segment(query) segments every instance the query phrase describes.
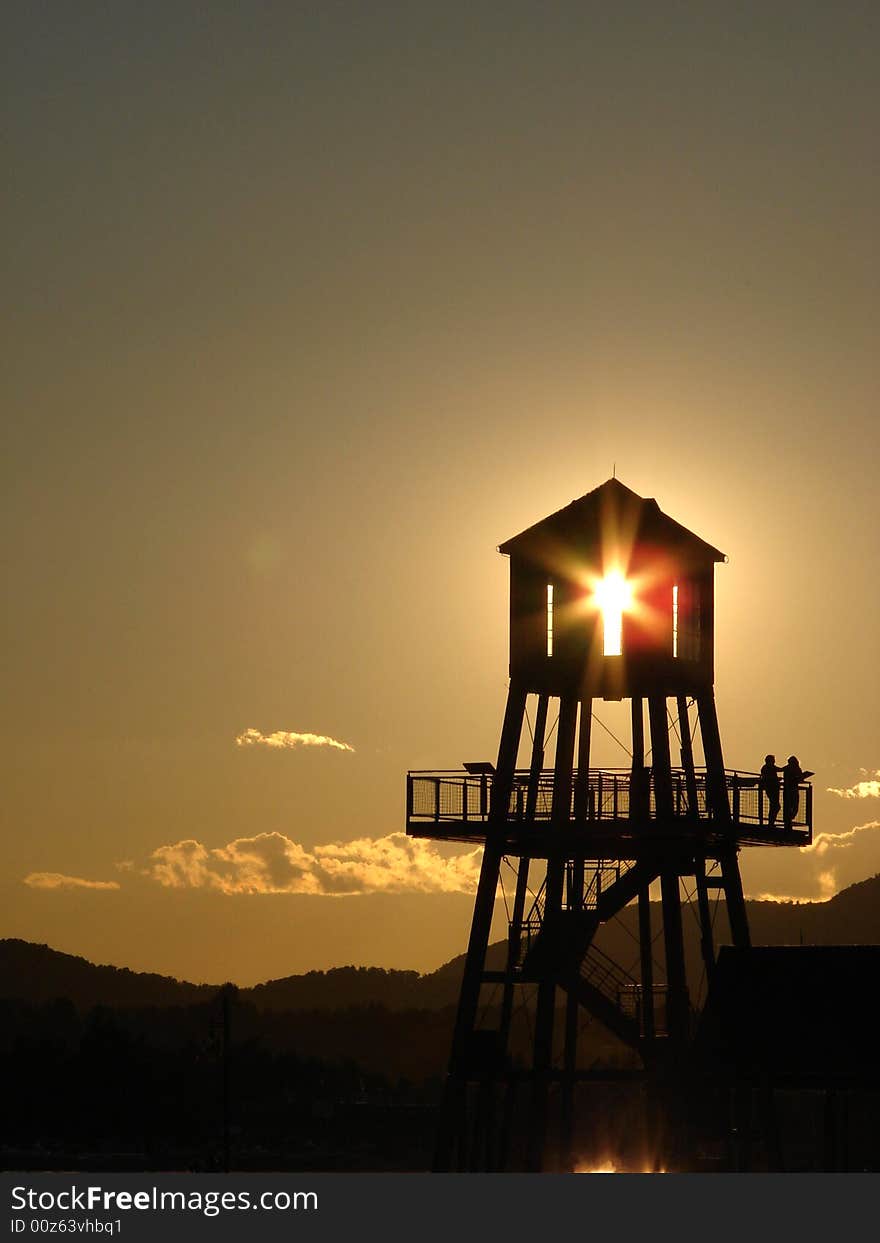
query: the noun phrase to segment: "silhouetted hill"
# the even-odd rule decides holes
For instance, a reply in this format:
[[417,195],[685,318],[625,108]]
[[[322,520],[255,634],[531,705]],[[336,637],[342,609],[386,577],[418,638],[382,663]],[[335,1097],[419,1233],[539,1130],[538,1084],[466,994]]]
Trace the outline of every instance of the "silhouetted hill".
[[[38,1003],[67,997],[83,1010],[99,1005],[125,1007],[188,1005],[213,999],[221,984],[194,984],[161,975],[90,963],[87,959],[18,939],[4,939],[0,941],[0,997]],[[451,973],[421,976],[414,971],[349,966],[290,976],[239,990],[241,999],[264,1011],[320,1011],[345,1009],[356,1006],[381,1006],[389,1010],[438,1009],[455,1001],[460,973],[453,967]]]
[[838,944],[880,944],[880,874],[852,885],[824,903],[797,903],[751,902],[747,904],[753,939],[755,944]]
[[152,973],[142,973],[107,965],[96,965],[81,957],[60,952],[47,946],[16,939],[2,939],[0,943],[0,997],[41,1002],[67,997],[83,1009],[98,1005],[183,1005],[207,999],[217,991],[215,986],[197,985]]
[[[0,940],[0,997],[41,1003],[65,996],[83,1010],[96,1005],[125,1006],[167,1006],[192,1004],[213,997],[220,985],[198,985],[155,974],[134,972],[124,968],[94,965],[85,959],[21,940]],[[391,1011],[440,1009],[456,1002],[464,961],[463,953],[429,974],[351,966],[284,977],[240,990],[240,998],[262,1011],[325,1011],[377,1005]],[[815,944],[880,944],[880,879],[879,875],[850,886],[825,903],[747,902],[747,910],[754,945]],[[628,970],[637,968],[636,907],[629,907],[599,931],[596,944]],[[692,965],[699,961],[698,927],[695,919],[684,919],[686,954]],[[722,901],[715,921],[719,944],[726,939],[726,917]],[[503,965],[505,942],[490,946],[491,965]],[[660,926],[659,904],[654,923]]]

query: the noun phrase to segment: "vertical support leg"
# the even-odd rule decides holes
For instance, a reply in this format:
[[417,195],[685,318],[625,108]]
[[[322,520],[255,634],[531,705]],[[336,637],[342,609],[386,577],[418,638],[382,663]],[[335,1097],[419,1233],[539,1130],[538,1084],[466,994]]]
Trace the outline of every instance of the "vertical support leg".
[[[589,771],[591,746],[592,698],[581,699],[579,707],[579,723],[577,757],[577,773],[574,792],[574,818],[582,826],[588,816],[589,794]],[[576,888],[579,894],[578,907],[582,910],[584,894],[584,853],[582,849],[574,861],[576,872]]]
[[736,848],[732,846],[719,854],[719,859],[733,945],[742,948],[748,948],[751,944],[746,910]]
[[[665,1131],[671,1142],[676,1143],[679,1135],[677,1118],[679,1094],[676,1080],[681,1056],[689,1034],[689,1011],[681,914],[678,861],[673,858],[664,866],[660,876],[666,973],[666,1014],[669,1051],[665,1061],[662,1086],[664,1099]],[[648,703],[651,737],[653,778],[658,830],[671,828],[674,811],[666,701],[664,696],[650,696]],[[667,1157],[676,1165],[676,1154],[668,1151]]]
[[[532,1096],[530,1104],[529,1129],[527,1151],[527,1172],[540,1172],[544,1167],[544,1152],[546,1140],[548,1100],[552,1055],[553,1030],[556,990],[553,963],[549,962],[539,983],[535,1017]],[[545,890],[544,935],[554,936],[553,927],[558,925],[561,906],[563,882],[563,861],[557,858],[548,860],[547,875]]]
[[[667,1019],[669,1038],[679,1047],[688,1037],[689,1016],[680,899],[678,867],[665,867],[661,874],[661,887],[667,984]],[[669,741],[665,698],[652,695],[649,699],[649,716],[651,729],[652,761],[657,818],[660,825],[669,825],[673,812],[673,805]]]
[[502,1001],[500,1028],[500,1043],[502,1051],[506,1049],[508,1041],[513,1008],[513,1000],[515,984],[513,976],[521,954],[523,924],[528,883],[530,861],[527,856],[522,856],[518,863],[516,884],[508,938],[507,966]]
[[[504,984],[500,1030],[500,1043],[502,1051],[506,1050],[512,1013],[514,991],[513,972],[518,961],[521,947],[522,927],[528,881],[530,861],[527,856],[520,856],[513,907],[508,939],[507,977]],[[533,738],[525,811],[525,827],[533,825],[537,801],[538,788],[544,760],[544,743],[549,696],[541,693],[538,702]]]
[[[714,696],[710,690],[697,697],[701,735],[706,758],[708,793],[712,816],[717,823],[730,829],[734,828],[731,816]],[[731,836],[730,845],[719,854],[719,858],[733,943],[737,946],[749,947],[750,938],[735,841]]]
[[[527,1168],[530,1172],[540,1172],[543,1167],[547,1125],[547,1109],[552,1056],[553,1029],[556,983],[552,962],[548,962],[545,973],[539,983],[535,1021],[533,1090],[529,1128]],[[554,778],[551,832],[558,832],[571,821],[572,772],[578,700],[563,697],[560,706]],[[544,935],[548,937],[552,948],[551,959],[556,958],[561,947],[561,922],[565,859],[560,853],[554,853],[548,860],[545,892]]]
[[[516,886],[509,930],[506,975],[503,991],[499,1035],[499,1053],[505,1057],[509,1042],[516,985],[513,977],[521,953],[523,924],[530,866],[529,856],[521,855],[518,862]],[[540,778],[543,770],[545,737],[549,698],[548,694],[540,694],[538,700],[533,737],[525,810],[525,827],[532,826],[534,822]],[[489,1139],[490,1157],[486,1167],[490,1170],[505,1168],[509,1142],[508,1132],[514,1103],[515,1083],[509,1078],[504,1089],[505,1106],[502,1112],[501,1133],[498,1140],[497,1153],[493,1150],[493,1139]]]
[[[650,1048],[655,1035],[654,988],[650,899],[650,887],[645,885],[639,891],[638,906],[640,957],[640,1031]],[[633,697],[631,706],[632,740],[631,815],[634,818],[648,817],[649,811],[647,782],[645,778],[644,711],[642,698]]]
[[577,770],[574,792],[574,817],[579,824],[587,820],[589,813],[589,771],[591,742],[592,698],[581,699],[580,708],[580,718],[578,738]]
[[[564,1074],[561,1089],[561,1134],[560,1139],[561,1163],[563,1170],[572,1170],[574,1163],[573,1151],[577,1057],[580,1011],[578,999],[574,992],[569,992],[566,1001],[565,1032],[563,1063]],[[586,818],[591,735],[592,699],[581,700],[580,707],[577,758],[577,771],[574,794],[574,814],[577,822],[582,823]],[[569,907],[579,912],[583,910],[585,878],[584,856],[582,852],[572,860],[570,867]]]
[[694,862],[696,892],[701,934],[701,951],[706,973],[707,983],[710,982],[715,967],[713,928],[706,881],[705,859],[697,857]]
[[565,1032],[563,1063],[564,1074],[561,1086],[561,1131],[560,1146],[562,1171],[567,1172],[573,1169],[574,1097],[576,1084],[577,1052],[580,1014],[577,996],[570,992],[566,999]]
[[677,696],[676,700],[681,744],[681,759],[684,770],[688,804],[688,817],[697,820],[699,816],[698,798],[687,700],[685,696]]
[[634,823],[643,824],[648,821],[650,812],[649,795],[649,787],[645,765],[644,724],[643,698],[633,697],[631,704],[632,760],[630,783],[630,818]]
[[673,813],[673,798],[669,738],[665,696],[649,696],[649,716],[651,736],[653,779],[658,822],[667,824]]
[[707,792],[710,811],[716,823],[724,827],[729,827],[731,823],[730,805],[727,790],[722,750],[714,695],[711,690],[698,694],[697,699],[700,729],[707,770]]
[[641,992],[641,1029],[643,1037],[650,1045],[655,1035],[653,959],[652,950],[652,936],[649,886],[645,885],[639,892],[638,898]]
[[669,1038],[676,1048],[681,1048],[686,1042],[689,1032],[689,1005],[686,978],[680,898],[679,879],[678,872],[668,867],[660,874],[667,985],[667,1022]]
[[644,767],[644,721],[643,698],[634,696],[631,702],[632,744],[632,758],[633,766]]
[[492,792],[486,839],[453,1038],[448,1077],[445,1084],[434,1161],[435,1171],[449,1170],[458,1132],[463,1124],[471,1036],[476,1018],[481,981],[490,932],[505,836],[508,808],[515,770],[526,700],[526,688],[518,683],[511,683],[506,707]]

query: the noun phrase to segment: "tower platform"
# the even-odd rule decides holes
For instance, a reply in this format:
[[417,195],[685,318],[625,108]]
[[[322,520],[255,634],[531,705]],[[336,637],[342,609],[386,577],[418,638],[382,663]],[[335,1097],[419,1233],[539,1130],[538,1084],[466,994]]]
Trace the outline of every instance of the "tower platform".
[[[552,816],[554,769],[545,769],[538,775],[533,795],[535,808],[529,806],[530,770],[516,770],[508,805],[504,841],[516,855],[541,858],[568,850],[579,857],[599,859],[631,858],[652,847],[676,843],[708,847],[733,841],[740,846],[806,846],[812,843],[812,786],[806,782],[799,786],[798,810],[789,828],[784,826],[780,816],[771,827],[766,793],[758,786],[759,774],[735,770],[723,770],[731,819],[720,820],[711,810],[706,769],[696,769],[690,791],[687,770],[672,769],[673,814],[658,818],[653,773],[633,782],[632,769],[589,769],[586,775],[574,768],[568,817]],[[407,834],[414,837],[474,844],[484,843],[493,795],[493,773],[473,774],[451,771],[412,771],[407,774]]]

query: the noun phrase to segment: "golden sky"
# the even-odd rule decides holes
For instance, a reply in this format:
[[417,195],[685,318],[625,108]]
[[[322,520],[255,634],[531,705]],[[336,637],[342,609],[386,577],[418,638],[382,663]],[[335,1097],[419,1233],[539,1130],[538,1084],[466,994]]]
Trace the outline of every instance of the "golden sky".
[[[348,962],[429,970],[465,948],[474,858],[402,840],[405,771],[494,757],[506,690],[507,563],[495,546],[612,474],[730,556],[717,570],[716,690],[727,766],[756,770],[768,749],[816,771],[815,850],[745,852],[746,891],[815,899],[880,870],[877,415],[879,12],[870,4],[539,3],[133,4],[12,7],[7,49],[9,314],[4,472],[4,935],[24,937],[92,958],[197,979],[254,980]],[[622,763],[611,742],[596,762]]]

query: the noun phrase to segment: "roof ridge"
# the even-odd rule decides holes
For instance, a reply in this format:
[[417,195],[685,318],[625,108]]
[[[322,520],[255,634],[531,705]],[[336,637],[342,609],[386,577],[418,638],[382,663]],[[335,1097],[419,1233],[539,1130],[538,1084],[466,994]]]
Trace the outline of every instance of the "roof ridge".
[[582,509],[588,514],[593,506],[598,509],[604,498],[609,496],[629,505],[636,504],[653,515],[659,516],[669,527],[670,534],[677,538],[691,540],[703,546],[716,561],[726,560],[725,554],[663,511],[654,497],[643,497],[614,475],[599,485],[526,528],[514,536],[498,545],[498,551],[505,555],[515,550],[514,546],[529,542],[541,532],[557,528],[565,515],[574,516],[572,512]]

